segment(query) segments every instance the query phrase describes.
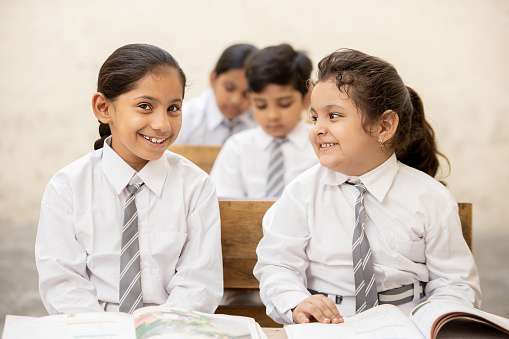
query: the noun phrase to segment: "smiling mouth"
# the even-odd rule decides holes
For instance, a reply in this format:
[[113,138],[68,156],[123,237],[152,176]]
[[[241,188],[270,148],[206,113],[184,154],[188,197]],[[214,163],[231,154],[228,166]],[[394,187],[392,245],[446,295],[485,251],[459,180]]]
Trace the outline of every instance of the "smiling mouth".
[[319,144],[320,148],[325,148],[334,146],[339,144],[337,143],[323,143]]
[[160,139],[158,138],[151,137],[141,134],[140,135],[146,140],[156,144],[160,144],[167,140],[170,137]]

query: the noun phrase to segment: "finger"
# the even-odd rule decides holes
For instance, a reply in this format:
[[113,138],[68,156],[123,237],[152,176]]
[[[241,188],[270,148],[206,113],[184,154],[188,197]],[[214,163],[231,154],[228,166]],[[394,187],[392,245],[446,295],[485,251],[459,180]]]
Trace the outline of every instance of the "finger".
[[318,295],[318,299],[315,299],[316,303],[315,304],[320,310],[320,312],[323,316],[322,320],[317,318],[318,322],[333,323],[339,323],[344,321],[338,310],[335,304],[328,298],[322,295]]

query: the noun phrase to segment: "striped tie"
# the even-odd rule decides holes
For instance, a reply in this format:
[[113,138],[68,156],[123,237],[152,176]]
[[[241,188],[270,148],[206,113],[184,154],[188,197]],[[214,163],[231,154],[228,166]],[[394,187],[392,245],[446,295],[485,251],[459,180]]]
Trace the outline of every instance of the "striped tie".
[[143,307],[142,296],[139,247],[138,236],[138,215],[135,202],[135,194],[144,183],[127,185],[128,192],[130,193],[125,203],[124,218],[124,224],[122,232],[122,243],[120,263],[119,305],[119,312],[131,313],[138,308]]
[[271,148],[270,159],[268,169],[268,175],[266,197],[280,197],[282,193],[285,186],[284,179],[284,157],[282,151],[282,145],[286,140],[286,138],[275,138],[272,143]]
[[355,285],[356,305],[356,314],[378,305],[378,297],[375,277],[370,246],[364,230],[365,211],[364,208],[364,194],[366,190],[365,186],[360,182],[352,185],[359,190],[359,195],[355,204],[355,227],[352,241],[353,261]]

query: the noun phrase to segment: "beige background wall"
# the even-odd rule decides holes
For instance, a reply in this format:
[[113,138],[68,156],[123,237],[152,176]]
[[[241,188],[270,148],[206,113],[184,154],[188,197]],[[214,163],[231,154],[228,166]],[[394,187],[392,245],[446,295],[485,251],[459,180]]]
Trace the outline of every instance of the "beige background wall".
[[92,150],[93,141],[97,138],[97,124],[89,105],[100,65],[113,50],[126,43],[141,42],[155,44],[169,51],[179,60],[189,79],[188,98],[198,95],[207,85],[208,74],[222,50],[233,42],[251,42],[260,47],[285,42],[307,51],[315,64],[326,54],[340,47],[351,47],[385,58],[397,67],[405,81],[422,95],[429,119],[436,130],[440,148],[450,159],[453,171],[446,180],[457,200],[474,202],[474,228],[505,228],[509,215],[506,196],[509,185],[509,33],[509,2],[505,0],[363,1],[311,0],[230,0],[192,1],[180,0],[108,1],[100,0],[78,1],[0,0],[2,15],[0,22],[0,147],[2,169],[0,173],[0,226],[9,223],[36,224],[43,190],[52,175],[65,165]]

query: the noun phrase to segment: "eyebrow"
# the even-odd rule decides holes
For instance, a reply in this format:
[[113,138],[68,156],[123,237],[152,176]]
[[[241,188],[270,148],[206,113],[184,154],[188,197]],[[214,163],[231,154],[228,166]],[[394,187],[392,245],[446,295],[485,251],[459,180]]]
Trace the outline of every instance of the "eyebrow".
[[[323,110],[327,111],[339,109],[344,109],[344,107],[339,105],[334,104],[330,104],[323,107]],[[310,109],[311,112],[317,113],[317,112],[312,106]]]
[[[288,100],[293,99],[293,96],[291,95],[287,96],[281,97],[274,99],[277,101]],[[263,98],[259,98],[253,97],[253,100],[256,101],[265,101],[268,99]]]
[[[161,101],[153,97],[146,95],[142,95],[140,96],[135,98],[135,100],[140,99],[144,99],[153,101],[158,102],[160,102]],[[172,100],[172,103],[178,102],[182,102],[182,99],[180,98],[176,98]]]

